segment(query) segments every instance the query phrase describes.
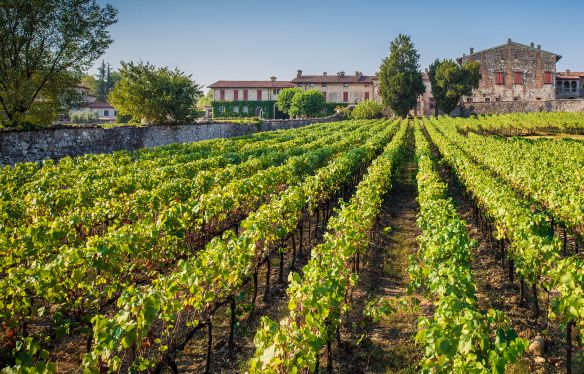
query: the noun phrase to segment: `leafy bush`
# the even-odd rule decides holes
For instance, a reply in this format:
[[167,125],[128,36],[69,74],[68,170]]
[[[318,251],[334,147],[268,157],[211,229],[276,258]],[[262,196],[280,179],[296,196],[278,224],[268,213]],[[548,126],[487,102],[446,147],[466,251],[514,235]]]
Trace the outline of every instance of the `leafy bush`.
[[382,105],[374,100],[370,99],[371,100],[366,100],[359,103],[355,107],[352,111],[351,116],[355,119],[374,119],[382,117],[383,107]]
[[84,110],[86,111],[82,111],[70,112],[70,118],[72,122],[78,123],[82,123],[86,124],[98,122],[99,120],[98,112],[96,111],[92,113],[89,109]]

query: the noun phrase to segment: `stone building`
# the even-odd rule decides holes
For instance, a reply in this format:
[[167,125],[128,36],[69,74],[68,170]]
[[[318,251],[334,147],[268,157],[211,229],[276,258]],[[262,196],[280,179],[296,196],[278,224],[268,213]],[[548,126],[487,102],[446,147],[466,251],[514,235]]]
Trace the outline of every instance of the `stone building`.
[[566,72],[558,72],[556,75],[556,99],[573,99],[584,98],[584,72],[571,72],[570,70],[566,70]]
[[293,83],[286,81],[277,81],[277,77],[271,77],[271,81],[219,81],[207,87],[213,89],[213,118],[228,118],[255,117],[271,118],[276,119],[286,118],[288,117],[276,109],[276,103],[277,97],[281,90],[287,88],[294,87]]
[[482,76],[478,89],[474,90],[472,97],[463,97],[463,102],[483,102],[533,100],[545,100],[556,99],[556,63],[563,56],[542,50],[540,44],[536,48],[532,42],[530,46],[514,42],[510,38],[506,44],[475,52],[471,47],[469,55],[464,54],[456,60],[461,66],[468,62],[479,62]]
[[294,86],[299,87],[305,90],[316,89],[320,90],[324,94],[326,102],[341,103],[349,103],[356,104],[362,101],[372,99],[379,99],[378,92],[375,96],[377,84],[373,84],[379,79],[375,76],[364,76],[362,72],[356,71],[354,75],[347,75],[342,71],[334,75],[328,75],[326,71],[321,75],[303,75],[302,70],[298,70],[297,75],[291,82]]

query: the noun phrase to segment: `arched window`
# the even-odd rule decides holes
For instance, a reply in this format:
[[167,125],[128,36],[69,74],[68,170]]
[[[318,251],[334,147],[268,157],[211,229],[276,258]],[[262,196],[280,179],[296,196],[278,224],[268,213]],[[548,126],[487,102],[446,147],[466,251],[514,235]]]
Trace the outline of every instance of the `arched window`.
[[558,90],[555,90],[559,93],[563,92],[562,91],[562,83],[561,81],[557,81],[556,88]]
[[571,84],[571,92],[577,92],[577,85],[576,81],[572,81]]
[[566,81],[564,83],[564,91],[566,92],[570,92],[570,82]]

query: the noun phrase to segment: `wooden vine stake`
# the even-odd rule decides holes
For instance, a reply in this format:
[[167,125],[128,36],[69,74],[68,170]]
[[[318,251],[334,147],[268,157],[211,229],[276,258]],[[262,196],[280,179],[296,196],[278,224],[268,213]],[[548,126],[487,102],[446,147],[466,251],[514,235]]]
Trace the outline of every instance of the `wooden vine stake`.
[[209,374],[210,372],[210,362],[211,358],[212,342],[212,325],[211,318],[209,318],[208,321],[208,343],[206,355],[205,374]]
[[572,372],[571,368],[572,366],[571,361],[572,357],[572,327],[575,323],[571,320],[567,322],[566,333],[566,343],[567,365],[567,374],[571,374]]
[[229,336],[228,347],[229,351],[233,351],[234,345],[234,329],[236,317],[236,298],[234,294],[231,298],[230,309],[231,314],[230,319],[230,331]]
[[269,298],[270,278],[271,270],[271,264],[270,253],[268,250],[267,264],[266,283],[265,290],[263,298],[264,301],[267,301]]

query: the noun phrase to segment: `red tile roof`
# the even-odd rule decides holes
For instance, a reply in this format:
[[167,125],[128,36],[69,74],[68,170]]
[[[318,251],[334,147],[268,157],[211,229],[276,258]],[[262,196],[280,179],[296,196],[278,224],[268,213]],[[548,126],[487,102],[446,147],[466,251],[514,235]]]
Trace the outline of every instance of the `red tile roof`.
[[373,80],[377,80],[377,76],[367,76],[361,75],[357,80],[356,75],[345,75],[342,77],[335,75],[302,75],[295,78],[290,83],[372,83]]
[[92,103],[86,106],[88,108],[111,108],[115,109],[112,105],[106,102],[94,102],[96,103]]
[[568,72],[559,72],[556,74],[562,78],[579,79],[580,77],[584,77],[584,72],[570,72],[569,76],[567,73]]
[[214,89],[217,88],[284,88],[295,87],[292,83],[285,81],[230,81],[218,81],[207,87]]

